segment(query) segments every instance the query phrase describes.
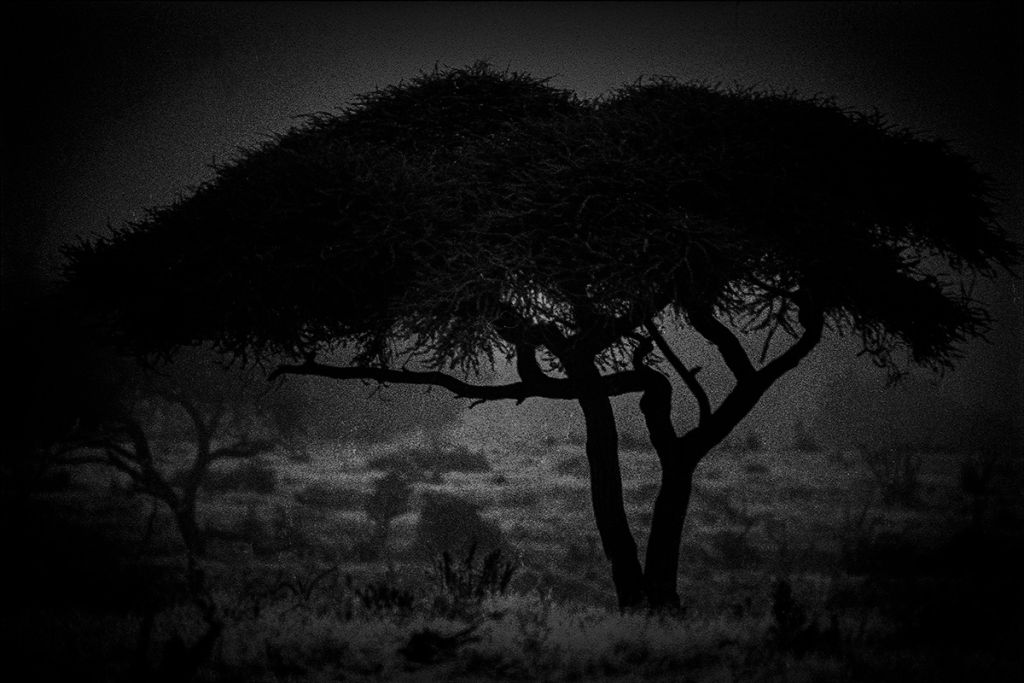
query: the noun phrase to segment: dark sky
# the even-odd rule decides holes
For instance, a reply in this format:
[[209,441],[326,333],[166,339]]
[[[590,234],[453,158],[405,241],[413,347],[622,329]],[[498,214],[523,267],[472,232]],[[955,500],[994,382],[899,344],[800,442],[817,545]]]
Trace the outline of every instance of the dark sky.
[[[52,279],[60,242],[139,216],[143,208],[165,203],[209,175],[207,164],[295,123],[293,116],[340,107],[356,94],[441,65],[463,65],[478,59],[553,78],[555,84],[592,97],[647,73],[835,95],[841,105],[887,112],[894,123],[948,138],[996,178],[1006,197],[1002,220],[1011,233],[1022,236],[1024,196],[1022,149],[1022,16],[1017,3],[427,3],[346,3],[7,4],[4,10],[3,282],[5,299],[19,296],[32,283]],[[967,403],[1020,406],[1022,399],[1021,281],[1006,278],[984,291],[1003,323],[988,346],[973,348],[962,369],[933,389]],[[850,345],[832,344],[823,349],[787,387],[799,405],[816,400],[825,386],[848,369]]]

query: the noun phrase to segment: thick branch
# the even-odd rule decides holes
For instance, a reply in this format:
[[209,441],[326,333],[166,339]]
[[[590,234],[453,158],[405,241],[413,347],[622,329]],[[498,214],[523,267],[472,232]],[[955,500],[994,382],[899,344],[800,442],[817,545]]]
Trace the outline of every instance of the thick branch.
[[821,311],[805,304],[800,308],[799,320],[805,331],[789,348],[759,371],[758,375],[769,385],[788,371],[792,369],[820,342],[824,328],[824,317]]
[[726,364],[740,383],[755,374],[756,370],[736,336],[708,310],[688,312],[688,319],[694,329],[717,348]]
[[683,437],[685,443],[681,444],[685,449],[696,445],[698,452],[705,452],[718,443],[746,416],[771,385],[784,374],[796,366],[820,341],[824,325],[823,315],[816,309],[806,306],[800,309],[800,322],[805,328],[804,332],[786,351],[763,368],[739,380],[733,389],[714,413],[705,426],[692,430]]
[[181,407],[186,413],[192,422],[201,456],[205,457],[208,451],[210,443],[225,409],[224,405],[218,405],[211,415],[208,421],[195,402],[176,391],[164,390],[155,392],[159,396]]
[[558,381],[544,374],[539,365],[536,358],[536,347],[525,344],[516,344],[515,348],[517,372],[524,383],[530,384],[536,386],[551,381]]
[[[335,379],[364,379],[384,383],[439,386],[449,390],[458,397],[485,401],[496,400],[515,400],[519,402],[531,397],[562,399],[578,399],[578,387],[568,379],[545,378],[543,382],[518,382],[500,385],[478,385],[469,383],[440,371],[415,371],[365,367],[341,367],[312,362],[307,362],[299,365],[281,365],[269,375],[268,380],[272,381],[284,374],[319,376]],[[641,391],[645,388],[644,378],[636,371],[624,371],[600,377],[606,394],[610,396]]]
[[698,405],[699,415],[699,424],[704,424],[711,415],[711,407],[709,399],[703,387],[696,378],[700,368],[688,369],[674,352],[656,326],[652,321],[646,321],[645,327],[670,365],[674,368],[696,400]]
[[671,457],[677,437],[671,418],[671,404],[672,386],[668,379],[662,374],[644,363],[645,359],[653,349],[652,338],[636,336],[640,341],[633,355],[634,370],[645,378],[646,386],[639,402],[639,406],[644,417],[650,438],[660,460],[664,463]]
[[341,367],[312,362],[307,362],[300,365],[281,365],[269,375],[268,379],[272,381],[283,374],[311,375],[339,379],[364,379],[384,383],[440,386],[454,393],[457,397],[482,400],[514,400],[521,401],[533,396],[565,399],[574,398],[570,383],[565,380],[551,379],[539,387],[527,382],[519,382],[501,385],[475,385],[439,371],[414,371],[367,367]]

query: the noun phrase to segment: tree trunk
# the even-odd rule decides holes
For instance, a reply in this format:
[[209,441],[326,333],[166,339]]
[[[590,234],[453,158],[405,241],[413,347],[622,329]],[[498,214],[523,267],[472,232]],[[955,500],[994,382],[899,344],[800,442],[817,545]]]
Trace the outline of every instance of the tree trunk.
[[174,511],[179,530],[189,558],[197,558],[205,555],[205,541],[195,518],[195,503],[184,502]]
[[662,472],[660,488],[654,506],[645,560],[645,589],[649,604],[653,608],[679,608],[680,602],[677,587],[680,545],[683,527],[691,496],[694,459],[662,460]]
[[[612,566],[612,574],[620,608],[637,607],[644,603],[643,576],[634,539],[630,530],[624,507],[615,418],[610,399],[600,389],[599,385],[582,392],[579,402],[583,411],[586,427],[586,450],[590,471],[591,497],[597,526],[605,554]],[[582,383],[588,385],[587,379],[600,378],[596,369],[591,364],[586,373]]]
[[[661,466],[661,482],[654,506],[645,560],[644,587],[649,606],[656,609],[679,608],[680,602],[676,587],[677,582],[681,536],[691,494],[693,472],[701,454],[690,440],[677,438],[671,419],[672,386],[665,376],[637,363],[638,369],[646,373],[646,387],[640,401],[640,407]],[[680,447],[687,442],[692,446],[685,450]]]

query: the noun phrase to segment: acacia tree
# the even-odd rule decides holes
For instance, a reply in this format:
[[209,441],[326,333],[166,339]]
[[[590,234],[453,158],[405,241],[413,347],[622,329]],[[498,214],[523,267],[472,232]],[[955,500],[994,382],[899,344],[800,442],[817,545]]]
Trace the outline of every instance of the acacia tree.
[[[55,463],[65,465],[99,464],[111,467],[127,477],[133,490],[162,503],[172,515],[185,549],[189,585],[195,590],[202,589],[199,561],[206,553],[206,544],[196,517],[200,489],[211,467],[220,461],[247,461],[274,450],[281,441],[266,432],[254,438],[250,433],[251,416],[242,414],[241,391],[230,397],[226,391],[205,392],[193,382],[185,383],[158,377],[139,381],[121,400],[121,407],[96,425],[63,439]],[[165,457],[161,457],[158,431],[152,428],[153,416],[167,417],[169,413],[177,413],[190,438],[182,440],[191,450],[182,469],[176,472],[170,470]],[[255,412],[254,406],[249,405],[246,412]],[[230,381],[222,381],[222,388],[230,385]]]
[[[638,81],[597,100],[585,100],[533,77],[476,66],[436,71],[366,95],[336,114],[321,114],[222,165],[188,196],[106,236],[67,248],[66,283],[87,304],[97,305],[118,343],[138,354],[164,354],[201,340],[244,362],[277,364],[270,377],[289,374],[439,386],[475,402],[537,397],[578,401],[584,417],[594,515],[621,606],[675,604],[681,533],[695,467],[750,411],[769,387],[810,352],[826,332],[859,336],[865,353],[895,374],[908,361],[939,370],[954,364],[961,342],[985,332],[990,319],[961,283],[964,276],[989,276],[1016,263],[1018,250],[995,222],[988,178],[942,142],[888,126],[882,116],[843,111],[831,100],[654,79]],[[643,567],[624,512],[612,396],[636,392],[662,472]],[[724,400],[714,406],[692,368],[670,346],[664,329],[687,325],[715,346],[736,382]],[[677,373],[697,404],[697,424],[679,433],[670,418],[673,387],[661,368]],[[520,379],[507,384],[480,383],[481,364],[512,362]],[[759,359],[749,356],[741,339],[750,333],[763,345]]]

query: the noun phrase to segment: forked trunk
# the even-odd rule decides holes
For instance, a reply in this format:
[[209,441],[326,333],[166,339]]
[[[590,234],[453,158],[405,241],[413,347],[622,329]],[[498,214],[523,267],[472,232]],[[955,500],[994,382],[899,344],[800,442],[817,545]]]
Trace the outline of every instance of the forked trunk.
[[672,609],[680,606],[677,584],[682,531],[691,496],[693,475],[696,465],[708,450],[705,442],[700,441],[692,434],[681,439],[677,437],[671,419],[671,403],[672,387],[664,375],[648,370],[646,389],[640,400],[640,407],[661,466],[661,482],[654,505],[645,561],[644,587],[649,607],[656,609]]

